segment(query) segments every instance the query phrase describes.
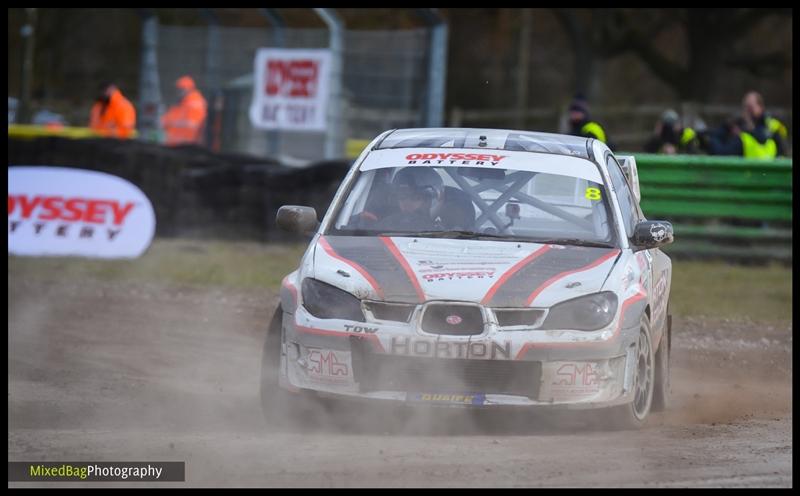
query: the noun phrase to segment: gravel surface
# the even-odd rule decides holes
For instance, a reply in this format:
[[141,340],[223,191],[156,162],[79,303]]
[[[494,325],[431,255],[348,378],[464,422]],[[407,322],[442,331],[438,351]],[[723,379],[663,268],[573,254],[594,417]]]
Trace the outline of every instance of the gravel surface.
[[[186,461],[186,483],[106,483],[113,486],[289,486],[330,487],[523,486],[792,487],[791,325],[675,316],[673,346],[673,403],[667,412],[653,415],[645,429],[633,432],[610,432],[596,427],[586,416],[506,415],[477,416],[465,411],[442,410],[391,412],[363,410],[349,418],[347,411],[307,429],[283,432],[265,424],[259,406],[258,383],[263,335],[277,301],[275,292],[212,290],[138,283],[36,280],[21,274],[8,275],[9,461],[117,460]],[[71,487],[101,484],[60,483]],[[32,486],[28,483],[8,483],[12,486]]]

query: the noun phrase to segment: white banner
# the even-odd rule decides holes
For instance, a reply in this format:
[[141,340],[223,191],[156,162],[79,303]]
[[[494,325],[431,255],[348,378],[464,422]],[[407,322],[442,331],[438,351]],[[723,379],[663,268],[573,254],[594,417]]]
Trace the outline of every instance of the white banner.
[[299,131],[323,131],[326,127],[327,106],[329,97],[330,53],[328,49],[289,49],[267,48],[257,50],[254,72],[254,94],[250,111],[250,118],[254,127],[261,129],[275,129]]
[[556,154],[487,149],[423,148],[393,148],[371,151],[360,166],[360,170],[365,171],[382,168],[415,166],[428,167],[470,167],[521,170],[576,177],[602,184],[601,175],[594,163],[584,158]]
[[135,258],[143,254],[151,242],[155,232],[155,215],[151,203],[141,190],[126,180],[103,172],[57,167],[31,166],[14,166],[8,168],[8,250],[10,254],[33,256],[61,256],[66,255],[105,258]]

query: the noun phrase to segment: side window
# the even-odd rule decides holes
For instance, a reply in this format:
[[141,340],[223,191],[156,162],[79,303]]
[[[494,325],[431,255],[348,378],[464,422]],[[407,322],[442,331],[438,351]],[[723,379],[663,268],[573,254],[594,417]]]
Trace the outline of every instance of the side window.
[[611,180],[619,202],[624,224],[625,230],[628,237],[632,236],[634,227],[638,219],[638,213],[636,203],[628,183],[621,168],[611,154],[607,159],[607,166]]

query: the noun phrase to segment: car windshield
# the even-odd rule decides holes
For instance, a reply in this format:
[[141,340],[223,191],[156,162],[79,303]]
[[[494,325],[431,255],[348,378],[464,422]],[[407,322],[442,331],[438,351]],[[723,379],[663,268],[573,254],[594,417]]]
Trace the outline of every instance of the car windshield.
[[[404,166],[400,167],[379,167],[361,172],[342,203],[327,234],[361,236],[411,236],[541,242],[612,247],[615,239],[609,218],[608,198],[603,184],[584,178],[539,171],[480,167],[441,166],[437,167]],[[595,167],[588,161],[582,161],[589,167]]]

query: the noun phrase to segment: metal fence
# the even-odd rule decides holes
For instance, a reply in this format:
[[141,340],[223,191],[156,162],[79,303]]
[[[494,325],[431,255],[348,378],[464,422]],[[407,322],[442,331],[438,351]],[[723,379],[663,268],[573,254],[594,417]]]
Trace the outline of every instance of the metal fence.
[[[218,150],[310,160],[320,159],[324,156],[325,137],[323,133],[305,132],[267,131],[256,129],[250,124],[248,114],[253,92],[253,65],[257,49],[269,47],[300,48],[328,48],[330,32],[326,29],[256,28],[176,26],[160,25],[158,33],[158,70],[164,102],[171,103],[177,98],[173,84],[178,77],[188,74],[194,77],[201,91],[208,98],[210,110],[206,137]],[[341,136],[345,139],[370,139],[389,127],[424,126],[428,101],[431,29],[426,28],[408,30],[382,31],[344,31],[342,88],[338,101],[342,106]]]

